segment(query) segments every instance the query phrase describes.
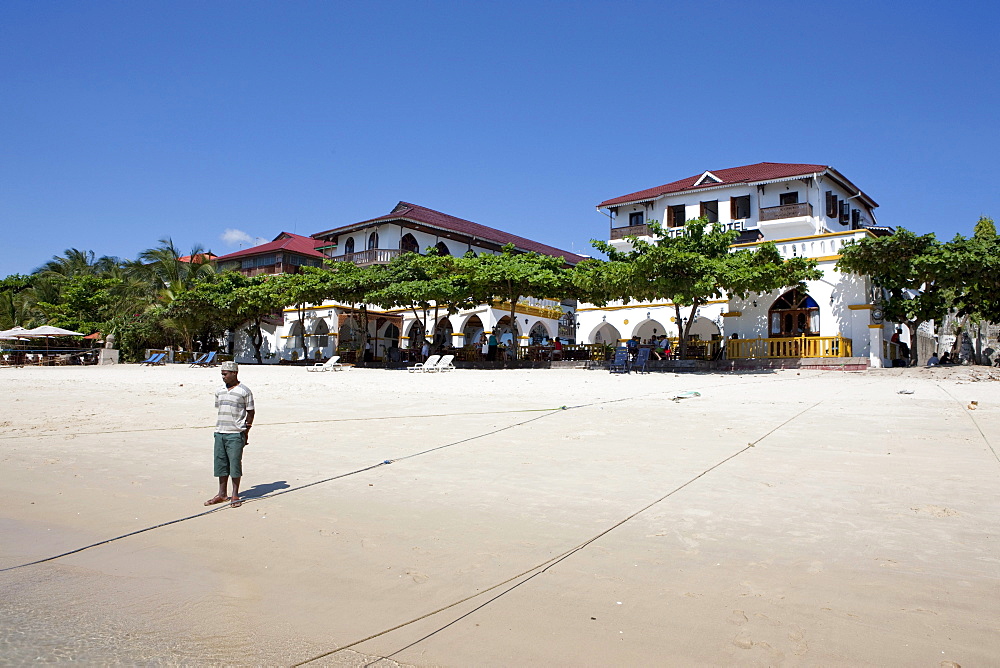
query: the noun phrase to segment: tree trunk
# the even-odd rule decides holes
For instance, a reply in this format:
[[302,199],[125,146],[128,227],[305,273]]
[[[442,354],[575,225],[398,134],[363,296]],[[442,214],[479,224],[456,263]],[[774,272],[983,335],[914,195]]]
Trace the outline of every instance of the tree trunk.
[[690,313],[684,328],[684,346],[686,352],[687,342],[690,335],[690,330],[697,316],[697,312],[700,306],[696,301],[691,307]]
[[251,343],[254,349],[254,356],[258,364],[263,364],[261,351],[260,350],[263,340],[263,336],[260,319],[255,319],[248,331]]
[[906,361],[908,366],[915,366],[918,364],[917,341],[917,329],[920,323],[919,321],[907,321],[903,323],[907,328],[909,335],[910,344],[909,347],[909,359]]
[[678,342],[677,359],[686,359],[686,338],[684,335],[685,330],[684,321],[681,315],[680,305],[674,303],[675,313],[675,318],[678,331]]

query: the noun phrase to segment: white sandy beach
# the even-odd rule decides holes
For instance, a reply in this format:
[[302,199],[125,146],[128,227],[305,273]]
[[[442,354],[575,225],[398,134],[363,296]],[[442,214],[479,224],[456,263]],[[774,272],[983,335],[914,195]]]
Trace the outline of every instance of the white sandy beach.
[[[981,368],[621,376],[582,370],[460,371],[437,375],[363,369],[309,374],[303,368],[243,366],[239,377],[255,394],[258,418],[244,457],[243,507],[225,508],[35,565],[0,572],[0,664],[42,662],[291,665],[374,636],[311,665],[520,666],[774,666],[995,666],[1000,653],[1000,374]],[[0,569],[16,566],[198,513],[217,488],[211,465],[215,369],[121,366],[0,369]],[[670,400],[688,390],[701,396]]]

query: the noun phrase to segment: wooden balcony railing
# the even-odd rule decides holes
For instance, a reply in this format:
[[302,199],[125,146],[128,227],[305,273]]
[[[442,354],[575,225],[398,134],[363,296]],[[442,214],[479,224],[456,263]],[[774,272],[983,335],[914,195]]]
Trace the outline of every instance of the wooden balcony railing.
[[627,236],[651,236],[651,232],[649,227],[647,224],[615,228],[611,228],[610,233],[610,238],[612,240],[625,238]]
[[376,264],[386,264],[405,251],[398,249],[368,249],[368,250],[331,257],[330,259],[334,261],[348,261],[360,266]]
[[771,207],[764,207],[759,210],[759,222],[799,217],[812,216],[812,205],[809,203],[797,203]]
[[852,340],[838,335],[831,337],[800,337],[778,338],[732,339],[726,340],[726,354],[728,359],[805,358],[852,357]]

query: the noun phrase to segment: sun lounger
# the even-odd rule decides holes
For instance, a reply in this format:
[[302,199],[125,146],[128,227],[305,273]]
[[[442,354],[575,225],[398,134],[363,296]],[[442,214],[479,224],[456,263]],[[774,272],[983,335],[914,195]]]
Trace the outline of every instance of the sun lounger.
[[342,365],[338,363],[340,356],[333,356],[323,363],[317,363],[311,366],[307,367],[307,370],[311,372],[334,371],[339,371],[343,369]]
[[209,353],[197,354],[194,360],[190,365],[189,368],[192,368],[201,365],[202,361],[208,357]]
[[413,366],[407,367],[408,372],[423,371],[431,367],[435,366],[442,356],[438,355],[430,355],[424,363],[417,363]]
[[166,353],[155,353],[145,360],[139,363],[141,365],[145,365],[149,366],[156,365],[161,365],[165,364]]
[[453,370],[456,368],[452,363],[452,361],[456,355],[445,355],[439,359],[435,365],[431,366],[425,365],[421,370],[425,372],[440,372]]

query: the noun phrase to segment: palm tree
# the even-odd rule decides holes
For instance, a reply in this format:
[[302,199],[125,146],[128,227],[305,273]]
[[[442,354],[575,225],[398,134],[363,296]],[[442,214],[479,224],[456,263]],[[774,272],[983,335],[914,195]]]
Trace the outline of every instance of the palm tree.
[[75,248],[71,248],[64,251],[64,256],[56,256],[34,271],[35,274],[44,275],[58,275],[67,277],[87,275],[100,276],[120,265],[120,260],[112,256],[102,256],[98,259],[94,252],[89,250],[83,251]]
[[199,245],[194,246],[190,252],[188,260],[184,260],[169,236],[159,240],[160,246],[142,251],[139,255],[139,263],[132,263],[132,270],[147,279],[154,288],[160,301],[166,303],[171,302],[182,293],[190,289],[200,280],[214,274],[214,268],[204,248]]

